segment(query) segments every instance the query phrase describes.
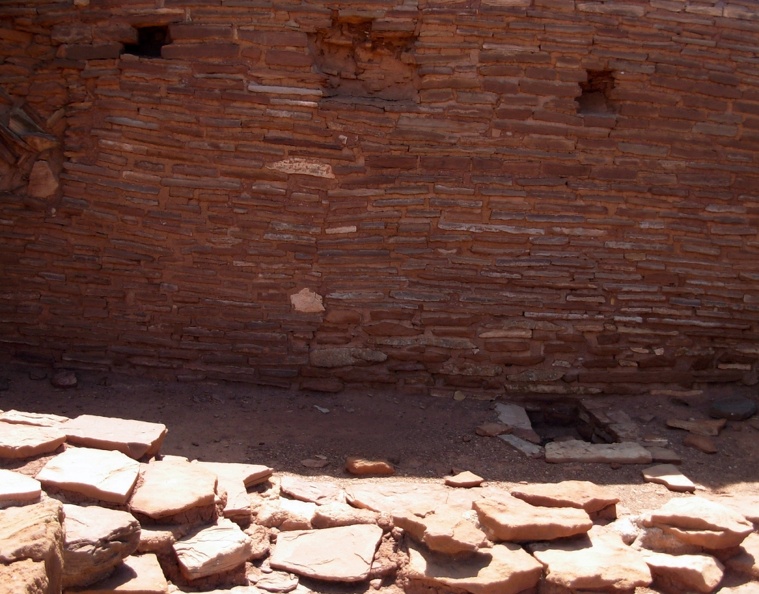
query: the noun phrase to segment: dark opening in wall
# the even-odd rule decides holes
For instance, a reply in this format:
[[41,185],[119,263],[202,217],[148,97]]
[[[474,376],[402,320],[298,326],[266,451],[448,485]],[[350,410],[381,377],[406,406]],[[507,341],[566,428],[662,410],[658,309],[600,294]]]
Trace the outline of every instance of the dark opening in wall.
[[168,26],[148,26],[137,28],[137,44],[125,44],[124,49],[124,53],[138,56],[154,58],[161,57],[161,48],[171,42],[168,29]]
[[615,112],[614,105],[612,99],[612,92],[615,86],[614,72],[609,70],[587,70],[587,80],[580,83],[581,93],[577,100],[578,107],[577,112],[580,114],[610,114]]

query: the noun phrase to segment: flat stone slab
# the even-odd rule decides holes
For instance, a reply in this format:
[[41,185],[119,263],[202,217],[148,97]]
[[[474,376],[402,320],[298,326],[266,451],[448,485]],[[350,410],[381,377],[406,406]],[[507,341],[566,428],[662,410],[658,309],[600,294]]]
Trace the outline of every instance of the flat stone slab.
[[484,482],[483,478],[469,471],[464,471],[452,476],[445,476],[444,483],[448,486],[460,488],[467,488],[478,487]]
[[453,489],[440,484],[429,484],[420,489],[415,485],[390,481],[385,481],[367,485],[350,486],[346,488],[346,496],[349,503],[357,507],[392,514],[406,510],[423,517],[433,512],[441,506],[459,506],[463,511],[471,509],[473,501],[483,496],[481,489]]
[[95,448],[119,451],[134,459],[153,456],[157,454],[168,431],[165,425],[158,423],[91,415],[82,415],[63,424],[62,428],[66,433],[68,443]]
[[409,555],[409,564],[406,570],[408,578],[412,581],[418,582],[438,588],[449,588],[476,594],[517,594],[536,586],[543,572],[541,564],[519,546],[509,543],[497,544],[490,548],[461,559],[435,555],[412,543],[408,545]]
[[354,456],[346,458],[345,468],[350,474],[362,476],[368,475],[373,476],[390,476],[396,473],[392,464],[385,460],[372,460]]
[[736,396],[717,399],[711,403],[709,409],[709,415],[714,418],[718,418],[736,421],[745,420],[757,413],[757,402],[750,398],[740,397]]
[[51,414],[36,413],[13,410],[0,412],[0,421],[4,422],[43,427],[59,428],[61,424],[71,420],[67,417]]
[[75,594],[168,594],[169,586],[155,554],[144,554],[137,556],[130,556],[119,565],[110,577],[83,590],[77,589]]
[[533,459],[539,459],[545,457],[545,450],[543,446],[537,445],[518,436],[510,433],[497,435],[497,437],[526,456]]
[[726,419],[719,419],[687,420],[674,418],[666,420],[666,425],[671,428],[682,429],[697,435],[708,436],[717,436],[724,427],[726,423]]
[[136,551],[140,540],[140,524],[132,515],[127,512],[95,506],[83,506],[64,504],[64,523],[65,535],[63,556],[64,562],[64,587],[87,586],[109,576],[121,561]]
[[246,488],[264,482],[272,475],[272,469],[266,466],[235,463],[221,463],[193,461],[193,463],[215,474],[218,480],[217,492],[226,491],[227,499],[223,512],[224,516],[233,520],[242,521],[250,520],[250,499]]
[[693,555],[689,554],[677,555],[671,555],[663,553],[650,552],[645,554],[645,560],[651,570],[655,585],[662,586],[669,592],[695,592],[703,594],[709,594],[715,590],[724,577],[724,567],[718,560],[708,555]]
[[549,442],[545,447],[545,458],[547,462],[556,463],[581,462],[588,462],[626,464],[646,464],[652,462],[652,455],[647,449],[637,443],[629,442],[606,444],[595,444],[578,440],[571,440],[560,442]]
[[192,464],[197,464],[217,474],[217,476],[233,477],[242,481],[245,487],[251,487],[265,482],[273,475],[273,469],[267,466],[263,465],[227,462],[222,463],[218,462],[193,461]]
[[626,592],[638,587],[646,587],[652,583],[652,575],[643,555],[623,543],[620,536],[614,533],[602,531],[599,527],[595,527],[583,537],[557,542],[532,544],[528,548],[536,558],[546,569],[546,582],[575,591],[615,591]]
[[650,513],[643,521],[643,525],[657,527],[674,536],[684,543],[703,547],[709,549],[718,549],[738,546],[753,530],[753,524],[740,514],[729,507],[700,497],[689,497],[685,498],[673,498],[660,508]]
[[39,501],[41,494],[41,485],[39,481],[23,474],[4,469],[0,469],[0,508],[7,507],[13,505],[23,505]]
[[0,458],[22,459],[54,452],[66,441],[66,434],[58,428],[5,422],[0,422]]
[[251,555],[252,545],[250,538],[235,524],[228,519],[222,518],[214,526],[204,527],[189,534],[175,543],[173,548],[179,562],[181,572],[186,579],[192,580],[229,571],[245,563]]
[[126,504],[131,495],[139,473],[139,463],[120,452],[85,448],[68,448],[66,451],[52,459],[43,467],[36,477],[45,487],[49,486],[81,494],[91,498],[118,504]]
[[645,481],[664,485],[670,490],[676,492],[694,492],[696,487],[694,483],[683,474],[677,467],[672,464],[661,464],[643,470],[642,474]]
[[569,507],[583,509],[590,515],[619,502],[619,498],[613,495],[605,488],[588,481],[571,480],[554,483],[532,484],[512,488],[511,492],[512,496],[525,501],[535,506],[554,507]]
[[180,459],[168,459],[142,466],[142,482],[136,490],[130,502],[130,510],[154,519],[167,518],[197,508],[212,506],[215,500],[217,481],[217,475],[199,464],[192,464]]
[[282,532],[278,535],[276,545],[270,559],[270,567],[316,579],[341,582],[359,582],[368,578],[373,559],[382,535],[382,529],[375,525],[362,524],[315,530]]
[[311,521],[313,528],[326,528],[359,524],[376,524],[380,513],[365,509],[356,508],[345,503],[334,502],[317,506]]
[[518,498],[507,495],[498,499],[485,499],[473,502],[473,507],[477,513],[480,522],[491,539],[501,541],[521,542],[543,540],[552,540],[586,533],[593,525],[588,513],[582,509],[567,507],[548,508],[533,506]]
[[320,505],[332,502],[344,501],[344,493],[342,489],[338,484],[327,481],[316,481],[290,476],[282,476],[280,483],[280,488],[283,493],[295,499]]

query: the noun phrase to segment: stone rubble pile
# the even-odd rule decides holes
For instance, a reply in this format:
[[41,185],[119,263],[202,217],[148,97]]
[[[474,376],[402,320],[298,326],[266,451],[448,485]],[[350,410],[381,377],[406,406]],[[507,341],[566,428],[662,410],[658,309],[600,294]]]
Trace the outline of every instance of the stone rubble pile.
[[[11,594],[159,594],[197,592],[248,594],[287,592],[306,594],[335,583],[392,592],[499,594],[633,593],[635,588],[653,586],[664,592],[715,593],[728,572],[746,584],[719,591],[749,594],[759,586],[759,500],[728,499],[720,503],[690,494],[692,485],[669,463],[644,470],[644,477],[679,492],[663,506],[637,517],[617,517],[617,499],[604,488],[586,481],[495,487],[468,471],[436,483],[412,484],[386,478],[380,482],[356,480],[346,487],[326,480],[275,475],[266,465],[203,462],[159,454],[167,428],[160,424],[85,415],[72,419],[11,411],[0,414],[0,462],[17,462],[21,471],[0,470],[0,592]],[[510,404],[499,408],[499,421],[486,428],[492,435],[508,435],[541,448],[524,412]],[[629,441],[648,453],[648,457],[596,450],[591,459],[577,444],[595,445],[576,440],[552,443],[577,449],[570,458],[646,464],[654,458],[643,445]],[[637,431],[629,419],[608,417],[602,430],[632,436]],[[20,472],[36,466],[20,464],[34,457],[45,464],[32,477]],[[548,461],[553,454],[547,446],[542,453]]]

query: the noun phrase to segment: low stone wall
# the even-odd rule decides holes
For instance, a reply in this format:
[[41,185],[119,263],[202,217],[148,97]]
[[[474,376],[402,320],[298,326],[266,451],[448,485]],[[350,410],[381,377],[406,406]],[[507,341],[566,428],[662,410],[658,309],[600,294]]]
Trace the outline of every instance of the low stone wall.
[[713,2],[516,0],[347,2],[218,0],[112,1],[7,0],[0,7],[0,264],[0,341],[4,357],[48,364],[153,372],[180,379],[221,378],[335,391],[348,384],[385,385],[409,392],[592,394],[691,386],[700,382],[756,382],[759,260],[757,254],[759,99],[758,12],[754,1]]

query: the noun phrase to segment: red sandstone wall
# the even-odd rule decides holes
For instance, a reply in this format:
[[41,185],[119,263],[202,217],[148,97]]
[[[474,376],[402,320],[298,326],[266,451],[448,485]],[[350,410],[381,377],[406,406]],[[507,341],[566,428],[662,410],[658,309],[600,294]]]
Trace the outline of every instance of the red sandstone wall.
[[[759,186],[759,10],[755,1],[387,0],[369,1],[155,0],[5,0],[0,6],[0,264],[0,343],[6,357],[67,366],[159,371],[178,378],[224,377],[269,384],[336,390],[348,383],[385,384],[410,392],[488,394],[503,391],[575,394],[640,390],[715,381],[756,382],[759,260],[757,237]],[[171,40],[158,59],[121,54],[144,26],[168,26]]]

